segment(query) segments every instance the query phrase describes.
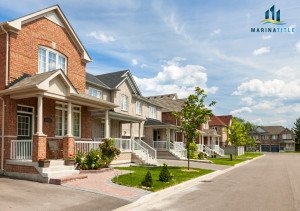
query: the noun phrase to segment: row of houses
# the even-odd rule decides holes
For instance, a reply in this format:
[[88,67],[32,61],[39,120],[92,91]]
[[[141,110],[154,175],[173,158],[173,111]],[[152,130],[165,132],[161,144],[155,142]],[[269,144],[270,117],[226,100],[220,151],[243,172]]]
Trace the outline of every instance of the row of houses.
[[[115,138],[117,147],[123,151],[115,163],[136,161],[155,165],[159,152],[167,152],[169,156],[179,159],[186,158],[185,150],[183,146],[183,136],[179,129],[180,125],[171,113],[175,111],[180,111],[184,103],[184,99],[178,99],[176,94],[145,97],[141,92],[130,71],[126,70],[98,75],[94,75],[86,72],[86,66],[92,59],[85,48],[59,6],[56,5],[10,21],[0,23],[0,72],[1,142],[0,146],[1,172],[8,175],[46,182],[51,178],[77,174],[73,167],[65,166],[63,160],[73,157],[78,151],[86,152],[97,146],[103,138]],[[227,138],[225,129],[230,124],[231,116],[212,117],[212,121],[198,128],[201,132],[197,141],[199,148],[207,153],[223,153],[219,146],[223,146]],[[50,159],[52,168],[38,168],[37,161],[43,159]]]
[[[177,159],[186,159],[186,151],[183,145],[184,136],[180,131],[180,123],[172,116],[172,111],[181,111],[185,101],[174,94],[170,94],[144,97],[129,70],[118,71],[104,74],[94,75],[86,72],[86,65],[93,61],[58,5],[50,7],[13,20],[0,23],[0,92],[1,142],[0,146],[1,172],[12,176],[47,182],[51,178],[73,175],[79,172],[72,166],[65,166],[63,161],[73,156],[79,151],[86,153],[93,148],[98,147],[103,138],[115,138],[116,146],[123,152],[114,163],[137,162],[155,164],[158,157],[168,156]],[[199,150],[209,155],[213,154],[224,155],[224,147],[227,142],[227,129],[231,124],[232,116],[212,116],[210,120],[199,128],[199,136],[196,141]],[[36,162],[42,159],[50,159],[52,168],[39,168]]]

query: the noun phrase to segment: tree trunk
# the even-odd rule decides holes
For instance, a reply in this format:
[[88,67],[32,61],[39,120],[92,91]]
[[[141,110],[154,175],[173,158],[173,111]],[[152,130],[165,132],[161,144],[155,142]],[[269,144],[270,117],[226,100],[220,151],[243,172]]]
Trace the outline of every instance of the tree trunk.
[[237,147],[235,146],[234,145],[235,149],[235,158],[236,160],[237,152]]
[[187,149],[188,163],[188,171],[190,167],[190,144],[188,141],[187,145]]

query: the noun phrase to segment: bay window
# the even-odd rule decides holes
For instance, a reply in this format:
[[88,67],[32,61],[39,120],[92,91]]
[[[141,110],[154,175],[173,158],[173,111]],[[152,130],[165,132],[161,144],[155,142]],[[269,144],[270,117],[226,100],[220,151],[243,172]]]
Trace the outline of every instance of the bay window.
[[38,52],[38,67],[39,73],[41,73],[51,71],[57,69],[61,69],[66,73],[67,66],[66,57],[63,55],[52,49],[51,49],[44,47],[39,47]]
[[[67,104],[63,103],[56,103],[55,123],[56,124],[55,131],[55,135],[58,136],[65,136],[67,133],[67,124],[68,126],[67,118]],[[72,133],[74,137],[80,137],[81,135],[81,108],[78,106],[73,105],[72,108]]]

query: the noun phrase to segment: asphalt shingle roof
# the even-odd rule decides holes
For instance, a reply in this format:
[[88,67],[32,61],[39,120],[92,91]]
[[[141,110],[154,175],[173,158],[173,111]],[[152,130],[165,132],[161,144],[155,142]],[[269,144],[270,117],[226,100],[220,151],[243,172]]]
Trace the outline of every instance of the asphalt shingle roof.
[[209,126],[229,126],[230,124],[231,118],[232,120],[232,115],[226,115],[224,116],[212,116],[210,117],[210,121],[208,122]]
[[105,88],[110,89],[110,87],[109,87],[101,81],[95,76],[89,73],[86,73],[86,78],[87,82],[91,82],[90,83],[98,85]]
[[150,125],[154,126],[153,125],[159,126],[160,125],[161,126],[170,125],[168,124],[155,119],[147,118],[147,119],[144,124],[145,126]]
[[276,135],[280,134],[280,133],[286,129],[285,127],[281,126],[260,126],[263,130],[267,131],[269,134]]
[[115,72],[99,75],[97,75],[96,78],[105,84],[109,87],[112,88],[116,88],[118,84],[124,80],[125,78],[124,74],[127,72],[128,72],[128,70],[125,70],[121,71]]
[[181,111],[183,106],[184,106],[185,100],[186,99],[177,99],[177,95],[175,94],[165,94],[167,95],[162,95],[146,97],[150,100],[156,103],[162,107],[163,109],[161,110],[167,112],[176,111]]

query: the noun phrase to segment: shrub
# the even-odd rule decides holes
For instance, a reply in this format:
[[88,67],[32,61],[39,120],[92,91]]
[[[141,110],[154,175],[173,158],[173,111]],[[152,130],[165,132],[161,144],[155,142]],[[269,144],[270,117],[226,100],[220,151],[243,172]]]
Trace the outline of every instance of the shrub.
[[204,152],[200,152],[198,155],[198,159],[203,159],[207,158],[207,156]]
[[99,145],[101,153],[101,160],[105,167],[108,167],[113,160],[121,153],[119,149],[115,147],[114,143],[114,139],[107,138],[102,141],[104,142]]
[[192,159],[197,159],[198,157],[196,153],[197,153],[198,149],[198,148],[195,142],[191,142],[193,143],[190,143],[190,148],[189,152],[191,160]]
[[151,174],[149,170],[146,174],[144,179],[141,183],[142,186],[148,187],[152,187],[153,185],[152,175]]
[[167,164],[164,163],[161,171],[159,175],[159,181],[164,182],[169,182],[172,178],[172,176],[169,171],[168,168]]
[[78,163],[79,168],[83,170],[90,170],[99,169],[101,166],[101,154],[99,149],[93,149],[86,155],[82,154],[84,153],[78,152],[75,159],[76,163]]

